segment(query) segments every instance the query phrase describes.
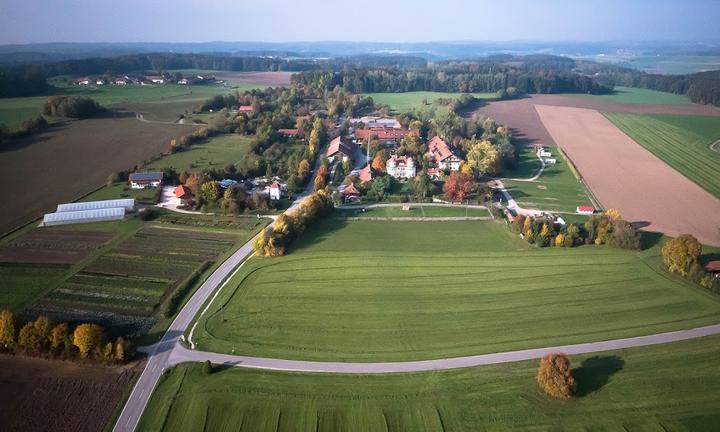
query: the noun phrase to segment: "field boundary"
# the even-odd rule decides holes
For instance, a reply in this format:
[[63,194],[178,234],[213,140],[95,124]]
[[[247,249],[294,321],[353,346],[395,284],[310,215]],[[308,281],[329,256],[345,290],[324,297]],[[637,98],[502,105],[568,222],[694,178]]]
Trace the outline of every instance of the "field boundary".
[[597,197],[593,192],[589,186],[584,180],[582,176],[579,171],[570,158],[566,154],[558,144],[556,147],[559,153],[563,159],[568,165],[571,171],[576,178],[583,186],[586,191],[588,196],[592,202],[594,207],[600,210],[604,210],[603,206]]

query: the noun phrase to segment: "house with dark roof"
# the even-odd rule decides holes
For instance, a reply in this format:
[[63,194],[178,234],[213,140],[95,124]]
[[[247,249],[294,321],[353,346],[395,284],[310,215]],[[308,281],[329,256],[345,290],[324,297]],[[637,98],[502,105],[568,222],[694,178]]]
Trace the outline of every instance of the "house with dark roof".
[[449,169],[452,171],[459,171],[462,160],[457,154],[457,150],[448,144],[441,138],[438,136],[434,136],[428,143],[428,156],[437,163],[438,168],[441,170]]
[[163,178],[163,172],[136,172],[130,174],[128,179],[132,189],[142,189],[148,187],[158,187],[161,185]]
[[353,159],[354,149],[352,145],[345,141],[342,137],[338,136],[329,143],[326,155],[330,162],[334,162],[338,160],[344,161]]

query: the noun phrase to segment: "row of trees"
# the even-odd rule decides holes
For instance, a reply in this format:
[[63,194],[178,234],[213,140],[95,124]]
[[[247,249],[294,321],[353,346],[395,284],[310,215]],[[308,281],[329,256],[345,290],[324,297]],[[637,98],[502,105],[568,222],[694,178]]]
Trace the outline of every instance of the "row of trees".
[[253,245],[255,251],[258,255],[275,257],[284,255],[288,247],[302,232],[319,219],[326,216],[332,212],[335,208],[328,188],[316,192],[305,199],[294,211],[281,214],[275,221],[273,225],[263,230],[256,238]]
[[720,106],[720,71],[711,71],[682,75],[670,75],[650,74],[630,69],[622,69],[606,75],[605,79],[617,85],[642,88],[687,95],[693,102]]
[[127,347],[123,338],[119,337],[114,341],[108,341],[104,334],[104,329],[97,324],[85,323],[77,325],[72,331],[68,323],[53,323],[47,316],[41,315],[20,327],[19,322],[10,310],[1,310],[0,315],[0,350],[34,356],[41,356],[66,359],[91,359],[108,363],[121,363],[125,361],[127,356]]
[[615,209],[610,209],[603,214],[590,217],[582,224],[573,223],[565,225],[560,225],[544,218],[535,218],[523,215],[516,216],[510,226],[512,231],[522,235],[527,242],[542,247],[554,246],[559,247],[572,247],[584,244],[593,244],[597,245],[608,244],[613,247],[624,249],[637,250],[641,249],[641,242],[640,235],[632,224],[622,219],[619,213]]
[[48,90],[49,86],[46,80],[47,75],[43,67],[38,65],[25,65],[23,66],[6,66],[0,67],[0,98],[41,95]]
[[0,124],[0,143],[8,142],[12,139],[36,134],[45,130],[49,127],[49,124],[45,118],[41,115],[30,119],[24,120],[18,128],[14,130],[11,130],[4,125]]
[[91,98],[80,96],[56,96],[47,100],[43,106],[43,114],[47,116],[73,118],[77,119],[90,118],[105,110],[101,105]]

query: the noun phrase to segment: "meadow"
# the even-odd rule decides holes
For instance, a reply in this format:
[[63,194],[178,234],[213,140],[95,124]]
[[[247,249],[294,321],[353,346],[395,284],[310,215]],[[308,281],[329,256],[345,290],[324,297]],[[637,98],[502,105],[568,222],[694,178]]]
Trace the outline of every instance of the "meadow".
[[720,368],[715,366],[720,350],[720,336],[703,339],[571,357],[573,373],[578,383],[578,395],[574,400],[565,401],[552,399],[540,392],[535,382],[537,361],[531,361],[425,373],[381,375],[333,375],[274,372],[219,366],[209,375],[204,374],[200,364],[183,364],[165,372],[139,424],[139,431],[188,431],[192,430],[233,431],[393,431],[555,430],[694,431],[713,430],[720,421]]
[[[372,97],[375,104],[382,104],[390,106],[393,113],[402,113],[415,110],[420,111],[435,108],[439,111],[447,110],[447,106],[432,103],[439,99],[456,99],[462,96],[464,93],[449,93],[425,91],[418,91],[416,92],[392,93],[368,93],[362,95]],[[497,97],[496,93],[471,93],[474,97],[482,99],[492,99]]]
[[356,217],[360,218],[375,217],[387,217],[398,218],[409,217],[416,218],[420,217],[425,218],[452,217],[490,217],[488,209],[462,207],[440,206],[427,206],[419,204],[409,204],[409,210],[403,210],[401,206],[385,207],[373,207],[362,209],[338,209],[335,214],[337,217]]
[[569,212],[574,213],[577,205],[591,205],[592,203],[583,184],[575,177],[567,159],[560,154],[558,147],[552,146],[548,148],[558,162],[553,165],[546,165],[545,169],[539,178],[531,182],[510,180],[514,178],[531,178],[540,167],[540,162],[537,158],[532,147],[527,146],[521,149],[519,153],[519,162],[516,168],[505,173],[507,179],[503,179],[503,183],[510,194],[522,208],[559,212]]
[[715,152],[708,147],[720,138],[720,117],[687,116],[658,114],[631,114],[605,113],[606,117],[636,142],[688,178],[715,196],[720,198],[720,145]]
[[161,169],[167,167],[174,167],[178,172],[189,171],[201,171],[205,169],[222,169],[229,164],[235,164],[241,160],[250,149],[252,138],[240,135],[220,135],[222,136],[213,137],[202,142],[195,144],[186,150],[171,154],[154,161],[147,166],[148,169]]
[[584,97],[588,97],[611,102],[631,104],[670,105],[684,105],[692,103],[687,95],[682,95],[671,93],[632,87],[617,86],[612,93],[604,95],[578,95]]
[[198,324],[193,341],[204,350],[277,358],[352,361],[392,361],[440,358],[635,336],[717,323],[720,300],[690,283],[664,272],[657,246],[639,253],[603,247],[536,249],[510,233],[501,223],[488,221],[434,222],[392,222],[350,221],[334,218],[306,231],[287,256],[280,258],[253,258],[227,285]]

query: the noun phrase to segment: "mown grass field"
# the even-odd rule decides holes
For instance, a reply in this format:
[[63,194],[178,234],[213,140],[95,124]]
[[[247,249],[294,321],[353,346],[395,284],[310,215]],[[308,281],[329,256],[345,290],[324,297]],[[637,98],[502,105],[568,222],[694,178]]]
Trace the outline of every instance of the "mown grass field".
[[579,396],[569,401],[554,400],[540,392],[535,382],[537,361],[424,373],[360,376],[287,373],[220,367],[210,375],[203,375],[201,364],[184,364],[171,369],[163,376],[140,422],[139,431],[189,431],[194,430],[231,431],[373,431],[475,431],[538,430],[711,431],[720,423],[720,369],[716,366],[720,348],[720,337],[715,336],[696,340],[571,357]]
[[[435,108],[439,111],[447,110],[446,105],[432,104],[438,99],[456,99],[462,96],[462,93],[449,93],[425,91],[418,91],[416,92],[392,93],[371,93],[363,94],[363,96],[370,96],[376,104],[384,104],[390,106],[391,110],[396,113],[401,113],[415,110],[420,111]],[[491,99],[496,97],[496,93],[472,93],[476,98],[485,99]]]
[[221,169],[230,163],[235,164],[241,160],[250,149],[252,138],[250,137],[238,135],[221,135],[193,145],[187,150],[168,155],[151,163],[147,169],[161,169],[167,167],[174,167],[178,172],[187,171],[200,171],[204,169]]
[[708,147],[720,138],[720,117],[686,116],[655,114],[631,114],[605,113],[606,117],[636,142],[681,173],[717,197],[720,197],[720,145],[716,146],[718,151],[712,150]]
[[389,207],[376,207],[361,209],[338,209],[335,214],[337,217],[391,217],[395,218],[410,217],[414,218],[421,217],[429,218],[448,217],[490,217],[488,209],[445,206],[426,206],[418,204],[409,204],[410,210],[403,210],[401,206]]
[[488,221],[438,222],[392,222],[350,221],[334,218],[306,231],[290,254],[282,258],[253,258],[221,293],[197,327],[194,338],[199,349],[257,356],[298,359],[354,361],[389,361],[440,358],[611,339],[688,328],[720,322],[720,299],[685,281],[663,271],[657,246],[643,252],[630,252],[604,247],[535,249],[510,233],[502,224]]
[[511,180],[509,178],[531,178],[541,166],[532,148],[527,147],[520,150],[520,160],[516,169],[503,173],[509,179],[504,179],[503,183],[510,194],[522,208],[564,212],[575,212],[577,205],[592,205],[585,187],[574,175],[568,163],[559,152],[558,147],[549,147],[548,149],[558,161],[553,165],[547,165],[541,176],[533,182],[527,182]]
[[682,95],[639,88],[616,86],[612,94],[602,95],[579,95],[583,97],[589,97],[612,102],[634,104],[678,105],[691,104],[689,97]]

